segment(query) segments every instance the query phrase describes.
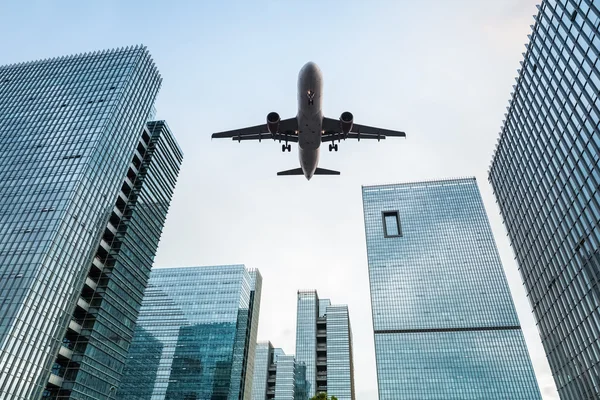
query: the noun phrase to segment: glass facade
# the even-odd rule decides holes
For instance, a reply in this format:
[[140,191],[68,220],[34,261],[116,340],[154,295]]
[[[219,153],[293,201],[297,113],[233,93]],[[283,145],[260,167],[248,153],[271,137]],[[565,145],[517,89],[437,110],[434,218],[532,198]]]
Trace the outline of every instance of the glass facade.
[[298,291],[296,345],[296,359],[298,363],[302,364],[301,368],[306,377],[304,389],[308,398],[320,392],[325,392],[330,396],[335,396],[340,400],[351,400],[355,399],[354,386],[352,352],[352,339],[347,305],[331,305],[330,299],[319,299],[317,291]]
[[286,355],[282,349],[278,348],[274,348],[270,342],[259,342],[256,346],[253,381],[252,388],[252,400],[306,400],[306,369],[303,363],[298,363],[293,355]]
[[[139,46],[0,67],[0,113],[3,123],[0,129],[0,194],[0,397],[27,400],[42,397],[90,399],[101,397],[110,398],[118,384],[149,268],[152,262],[181,160],[181,153],[164,123],[146,123],[162,80],[146,48]],[[148,230],[142,239],[138,236],[143,229]],[[156,176],[166,179],[157,183]]]
[[319,300],[316,291],[298,291],[297,312],[296,339],[296,356],[298,361],[304,363],[306,367],[307,390],[309,397],[314,396],[316,387],[316,356],[317,352],[316,347],[316,323],[319,313]]
[[[252,381],[256,343],[251,338],[258,322],[262,278],[257,270],[248,271],[243,265],[226,266],[165,268],[153,269],[143,300],[121,385],[116,398],[126,400],[168,400],[191,399],[233,400],[250,399],[252,395]],[[148,347],[151,342],[154,347],[154,354],[158,354],[158,361],[148,362]],[[154,381],[148,385],[148,376],[155,377]]]
[[296,363],[294,355],[280,355],[276,357],[276,379],[274,400],[296,400],[295,396]]
[[326,315],[327,321],[326,328],[327,338],[326,342],[327,354],[327,393],[334,396],[339,400],[354,400],[354,390],[352,348],[352,337],[350,325],[348,309],[347,305],[331,305],[326,308]]
[[252,394],[252,400],[263,400],[267,399],[267,381],[269,378],[269,369],[274,362],[273,351],[273,345],[269,342],[258,342],[256,346],[254,362]]
[[379,400],[411,399],[500,400],[541,399],[539,389],[475,178],[451,180],[363,187],[363,199],[379,393]]
[[598,95],[600,88],[600,1],[543,0],[541,4],[517,81],[489,172],[489,178],[495,193],[536,319],[540,334],[561,399],[596,399],[600,397],[600,229],[600,163],[600,99]]

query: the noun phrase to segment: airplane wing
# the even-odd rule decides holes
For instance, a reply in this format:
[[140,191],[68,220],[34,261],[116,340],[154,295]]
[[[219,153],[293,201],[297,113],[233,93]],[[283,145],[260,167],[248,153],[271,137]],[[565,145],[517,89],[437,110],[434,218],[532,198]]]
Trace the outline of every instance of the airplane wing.
[[297,118],[289,118],[291,119],[281,120],[279,126],[278,133],[273,135],[268,131],[267,124],[260,125],[227,131],[220,132],[212,134],[211,138],[231,138],[238,141],[247,140],[256,140],[269,139],[282,140],[292,142],[298,142],[298,137],[296,133],[297,127]]
[[324,132],[322,136],[322,142],[332,141],[344,139],[355,139],[359,140],[364,139],[375,139],[379,140],[386,139],[386,137],[406,137],[405,132],[397,131],[357,124],[353,124],[352,128],[346,136],[342,133],[339,120],[325,117],[323,120],[323,128]]

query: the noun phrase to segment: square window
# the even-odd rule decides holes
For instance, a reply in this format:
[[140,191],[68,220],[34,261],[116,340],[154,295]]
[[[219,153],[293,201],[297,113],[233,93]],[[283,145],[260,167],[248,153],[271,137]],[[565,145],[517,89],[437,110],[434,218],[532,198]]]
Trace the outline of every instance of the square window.
[[397,210],[395,211],[386,211],[382,213],[384,229],[384,237],[388,238],[389,237],[401,237],[402,235],[401,227],[399,219],[399,214]]

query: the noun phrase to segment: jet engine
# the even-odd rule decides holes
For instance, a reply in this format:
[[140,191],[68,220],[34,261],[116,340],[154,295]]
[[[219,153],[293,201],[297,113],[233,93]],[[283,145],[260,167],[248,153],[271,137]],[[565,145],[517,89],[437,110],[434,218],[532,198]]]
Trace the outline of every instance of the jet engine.
[[274,135],[278,132],[280,120],[280,117],[278,113],[274,112],[270,112],[267,116],[267,127],[269,132]]
[[352,113],[346,111],[341,114],[340,119],[340,123],[341,129],[344,134],[348,134],[351,130],[353,125],[353,117]]

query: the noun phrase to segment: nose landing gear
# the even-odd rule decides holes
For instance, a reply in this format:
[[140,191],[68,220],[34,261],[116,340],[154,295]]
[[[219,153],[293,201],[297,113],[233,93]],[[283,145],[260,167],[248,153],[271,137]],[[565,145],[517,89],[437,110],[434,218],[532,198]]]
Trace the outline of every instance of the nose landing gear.
[[283,144],[282,147],[282,152],[285,152],[287,150],[289,152],[291,152],[291,145],[289,144]]
[[329,144],[329,150],[330,152],[334,150],[337,152],[338,150],[338,144]]

